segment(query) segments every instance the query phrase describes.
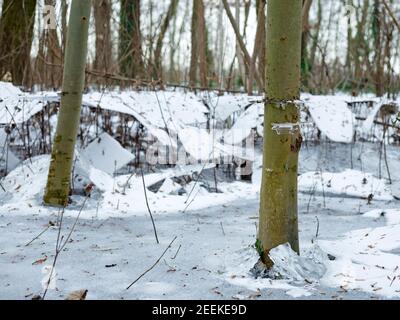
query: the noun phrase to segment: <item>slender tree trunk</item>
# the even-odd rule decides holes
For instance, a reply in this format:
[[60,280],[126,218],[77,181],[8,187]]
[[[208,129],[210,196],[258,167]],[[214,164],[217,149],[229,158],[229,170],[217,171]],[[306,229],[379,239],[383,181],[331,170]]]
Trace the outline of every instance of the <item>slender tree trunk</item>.
[[302,51],[301,56],[302,54],[301,62],[302,78],[302,82],[304,86],[308,89],[308,81],[310,70],[311,72],[308,50],[309,28],[309,15],[312,3],[312,0],[303,0],[302,19],[303,17],[302,40]]
[[[246,87],[246,81],[247,83],[246,74],[246,67],[243,55],[239,41],[237,39],[236,44],[236,55],[238,63],[238,67],[240,76],[245,87]],[[241,15],[240,14],[240,0],[235,0],[235,21],[238,28],[238,32],[242,40],[243,38],[241,35],[240,28],[240,24],[241,18],[240,20]]]
[[354,51],[354,60],[355,64],[354,79],[355,81],[359,82],[357,89],[357,93],[361,84],[360,82],[363,77],[363,69],[362,60],[366,53],[365,32],[366,24],[368,16],[369,0],[364,0],[360,19],[357,25],[357,32],[354,45],[353,47]]
[[169,26],[171,21],[176,13],[179,1],[180,0],[171,0],[171,2],[166,15],[161,26],[161,29],[158,37],[154,54],[154,66],[155,68],[153,76],[158,80],[162,80],[162,51],[164,39]]
[[299,111],[295,101],[300,98],[300,77],[302,17],[302,0],[269,0],[268,5],[266,62],[266,96],[268,100],[265,107],[264,136],[264,154],[263,173],[261,191],[260,218],[258,241],[257,245],[262,259],[267,267],[272,267],[272,262],[268,256],[270,250],[282,244],[289,243],[294,251],[299,252],[297,206],[297,189],[298,157],[302,140],[299,128]]
[[218,23],[216,51],[218,56],[217,59],[217,70],[219,82],[219,86],[221,90],[222,89],[224,85],[224,43],[225,35],[223,23],[223,16],[224,8],[221,0],[220,0],[218,4]]
[[61,14],[62,40],[62,48],[63,58],[65,55],[66,44],[67,34],[67,19],[68,7],[67,0],[61,0]]
[[[262,50],[262,46],[266,42],[261,38],[265,37],[265,15],[263,19],[263,17],[265,10],[265,1],[259,1],[257,9],[258,11],[257,16],[259,17],[257,27],[254,48],[253,53],[251,59],[251,63],[249,71],[248,84],[247,90],[249,95],[252,95],[253,93],[254,78],[256,70],[256,61],[260,54]],[[261,90],[261,88],[258,89]]]
[[266,0],[257,0],[257,8],[260,8],[261,2],[265,8],[261,11],[263,12],[258,11],[258,17],[257,15],[258,23],[261,29],[260,40],[260,48],[258,54],[258,68],[260,76],[260,79],[262,83],[262,87],[258,88],[260,93],[264,91],[265,83],[264,85],[265,72],[265,68],[266,46],[266,16],[265,14]]
[[208,45],[207,32],[205,18],[205,9],[203,0],[194,0],[200,2],[199,9],[198,31],[199,33],[199,60],[200,82],[202,87],[208,87]]
[[[222,0],[224,7],[228,17],[236,36],[236,39],[238,42],[242,51],[245,61],[245,62],[249,68],[251,64],[251,58],[241,35],[240,32],[239,28],[231,11],[228,3],[227,0]],[[257,70],[255,70],[255,78],[259,87],[262,87],[261,82],[259,74]]]
[[189,75],[189,82],[192,87],[196,86],[197,82],[197,77],[199,53],[199,45],[198,32],[199,8],[200,1],[196,0],[193,0],[192,18],[191,25],[191,57]]
[[206,87],[208,83],[207,74],[208,76],[207,55],[207,40],[205,20],[205,16],[204,5],[203,0],[193,0],[193,10],[191,32],[191,58],[189,76],[190,85],[195,86],[197,82],[197,76],[199,70],[200,80],[201,86]]
[[119,40],[119,68],[122,75],[133,78],[142,78],[144,75],[142,44],[141,23],[141,0],[121,0]]
[[94,63],[94,69],[101,72],[106,73],[112,73],[112,54],[111,31],[111,15],[112,11],[111,4],[110,0],[93,0],[94,16],[95,24],[96,40],[95,44],[96,48],[96,51]]
[[[62,76],[60,69],[58,66],[62,64],[62,51],[58,36],[56,29],[44,29],[40,35],[38,55],[36,59],[36,64],[37,72],[40,78],[40,82],[44,87],[49,88],[56,89],[60,88]],[[57,1],[53,0],[45,0],[45,5],[49,5],[55,7]]]
[[85,70],[87,55],[88,34],[91,6],[91,0],[72,0],[69,21],[65,59],[61,105],[58,117],[58,123],[53,147],[47,184],[44,197],[44,203],[57,206],[67,206],[70,191],[71,173],[73,162],[74,152],[80,120],[80,114],[85,78]]
[[376,95],[379,97],[383,96],[384,92],[384,63],[382,55],[383,55],[382,26],[382,22],[381,5],[379,0],[374,0],[373,21],[373,32],[375,55],[375,87]]
[[0,80],[5,74],[10,73],[14,84],[16,85],[29,86],[31,73],[31,61],[30,56],[33,37],[34,20],[36,4],[36,0],[17,1],[13,0],[3,0],[2,13],[0,24]]
[[[321,0],[318,0],[317,22],[315,29],[317,30],[313,36],[311,49],[310,56],[310,61],[311,69],[314,69],[315,65],[316,56],[317,48],[320,36],[321,27],[322,21],[322,5]],[[350,52],[348,47],[347,52]],[[348,57],[346,60],[346,64],[348,62],[347,61]],[[351,38],[351,33],[350,36]]]

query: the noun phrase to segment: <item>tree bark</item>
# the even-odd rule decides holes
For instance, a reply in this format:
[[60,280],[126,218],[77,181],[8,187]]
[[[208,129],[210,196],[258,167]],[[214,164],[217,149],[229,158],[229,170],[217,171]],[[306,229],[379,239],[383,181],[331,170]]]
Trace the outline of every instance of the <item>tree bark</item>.
[[302,19],[303,23],[302,34],[302,44],[301,59],[302,81],[303,85],[308,89],[308,82],[309,74],[311,70],[310,63],[308,48],[309,32],[309,15],[312,3],[312,0],[303,0]]
[[94,69],[101,72],[106,73],[113,73],[112,62],[112,55],[111,32],[111,15],[112,11],[111,4],[110,0],[93,0],[95,27],[96,38],[95,43],[96,50],[94,64]]
[[144,78],[145,69],[143,63],[142,41],[141,26],[141,0],[121,0],[120,23],[120,28],[119,33],[120,37],[119,42],[119,68],[122,75],[133,78]]
[[[228,3],[227,0],[222,0],[223,2],[224,7],[230,22],[235,33],[236,39],[238,42],[242,51],[245,61],[245,62],[249,68],[251,64],[251,58],[241,35],[240,32],[239,28],[231,11]],[[262,87],[260,78],[259,74],[257,70],[255,70],[255,78],[259,87]]]
[[[41,35],[39,42],[39,48],[38,55],[36,59],[36,67],[37,77],[42,85],[46,88],[51,88],[57,90],[61,84],[62,74],[58,66],[62,64],[62,51],[61,46],[58,35],[56,29],[44,29]],[[55,7],[57,1],[53,0],[45,0],[45,5],[49,5]]]
[[[253,93],[254,78],[256,70],[256,61],[260,54],[263,49],[262,45],[265,45],[265,41],[262,40],[265,36],[265,2],[259,0],[257,10],[258,21],[255,40],[254,48],[253,53],[251,59],[251,65],[249,71],[247,91],[249,95],[252,95]],[[260,91],[263,88],[259,88]],[[263,60],[265,58],[260,58]]]
[[207,78],[208,74],[207,55],[207,40],[205,20],[205,16],[204,5],[203,0],[193,0],[193,10],[191,32],[191,58],[189,76],[190,86],[196,86],[197,82],[197,76],[199,71],[200,81],[201,87],[207,87],[208,83],[208,79]]
[[[301,53],[302,11],[302,0],[269,0],[267,13],[266,84],[266,93],[267,101],[265,107],[263,176],[262,178],[258,247],[263,262],[270,268],[273,264],[268,255],[271,249],[288,242],[294,251],[299,252],[297,206],[297,189],[298,157],[302,140],[299,128],[299,110],[295,101],[300,99]],[[292,130],[286,130],[278,124],[289,124]]]
[[34,20],[36,4],[36,0],[17,1],[13,0],[3,0],[2,13],[0,24],[0,80],[5,74],[10,73],[14,84],[28,87],[30,86],[31,66],[31,61],[30,56],[33,37]]
[[375,55],[375,78],[375,92],[378,97],[382,97],[384,93],[384,64],[383,53],[382,20],[382,16],[380,0],[374,0],[374,7],[372,21],[373,19],[373,32]]
[[85,78],[85,69],[87,57],[88,35],[89,24],[91,8],[91,0],[72,0],[67,37],[62,93],[61,103],[51,159],[47,183],[44,198],[45,203],[51,205],[64,207],[68,205],[68,199],[70,191],[71,173],[73,162],[74,152],[80,120],[80,114]]
[[166,15],[163,21],[160,32],[158,37],[154,54],[154,65],[155,71],[154,69],[153,76],[158,80],[162,80],[162,58],[161,58],[164,39],[169,26],[171,21],[176,13],[179,1],[180,0],[171,0],[171,2]]

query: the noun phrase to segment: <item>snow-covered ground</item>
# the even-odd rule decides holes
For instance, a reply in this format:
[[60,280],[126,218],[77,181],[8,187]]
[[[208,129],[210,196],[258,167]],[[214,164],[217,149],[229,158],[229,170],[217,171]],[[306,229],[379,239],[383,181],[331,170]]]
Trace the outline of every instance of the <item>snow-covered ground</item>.
[[[285,244],[273,250],[271,256],[275,263],[271,279],[256,279],[251,270],[259,259],[255,249],[262,161],[260,146],[247,145],[253,134],[263,137],[263,98],[240,95],[195,94],[177,90],[155,91],[90,92],[84,96],[83,104],[91,109],[115,112],[115,121],[122,115],[131,116],[130,126],[141,124],[156,143],[146,147],[146,154],[133,154],[131,150],[125,149],[108,133],[97,132],[90,124],[88,129],[94,135],[76,148],[72,202],[65,211],[61,232],[64,240],[73,232],[57,263],[47,298],[63,298],[72,291],[83,289],[89,290],[88,299],[247,299],[400,299],[400,196],[399,147],[381,142],[385,136],[392,143],[398,138],[398,129],[391,127],[383,135],[382,125],[375,125],[373,121],[382,121],[382,108],[393,102],[371,96],[356,98],[347,95],[323,96],[302,95],[301,127],[305,142],[300,155],[299,196],[299,218],[302,255],[297,257]],[[52,92],[26,94],[9,84],[0,82],[0,169],[9,174],[0,180],[0,298],[30,299],[42,293],[54,259],[60,210],[42,205],[42,200],[49,164],[49,155],[32,157],[22,162],[13,152],[25,144],[15,132],[30,119],[40,114],[47,103],[59,101],[59,94]],[[212,160],[233,157],[253,166],[252,182],[231,181]],[[163,148],[168,145],[170,154],[177,150],[176,166],[168,169],[157,160],[149,170],[133,172],[126,165],[144,156],[150,165],[155,145],[158,156],[168,154]],[[127,286],[155,262],[176,236],[174,243],[155,267],[127,291]],[[48,118],[49,137],[54,136],[56,114]],[[160,244],[155,239],[149,209],[154,217]],[[94,186],[89,199],[82,195],[88,186]],[[387,150],[387,159],[380,155],[384,145]],[[186,160],[203,160],[199,165]],[[78,215],[78,224],[73,228]]]
[[[306,144],[301,152],[299,208],[302,257],[297,257],[283,246],[272,253],[282,280],[255,279],[249,271],[257,261],[257,254],[253,247],[257,228],[259,164],[253,182],[220,183],[219,187],[224,193],[211,193],[199,186],[194,186],[196,198],[188,200],[188,194],[170,194],[175,184],[167,179],[177,174],[168,171],[145,176],[148,185],[165,176],[164,189],[157,193],[147,192],[161,243],[157,246],[145,203],[141,177],[125,177],[101,177],[111,180],[87,202],[71,239],[57,262],[55,290],[49,290],[48,298],[62,299],[73,290],[89,289],[88,299],[338,299],[391,299],[400,297],[400,214],[398,196],[400,176],[396,166],[400,156],[400,149],[388,145],[388,160],[393,182],[391,186],[378,179],[378,145],[360,143],[353,146],[336,143],[317,144]],[[0,298],[28,299],[43,292],[42,283],[53,260],[58,229],[53,225],[37,239],[27,246],[29,242],[57,220],[58,210],[41,206],[41,190],[45,182],[47,157],[39,157],[26,162],[2,181],[8,191],[0,194]],[[65,212],[63,233],[67,235],[82,204],[84,197],[73,196],[74,203]],[[129,290],[124,289],[155,262],[176,235],[176,240],[161,261]],[[311,189],[309,181],[303,188],[301,180],[310,176],[316,181]],[[368,192],[376,193],[377,187],[384,196],[368,199]],[[348,172],[351,155],[353,156],[353,171]]]

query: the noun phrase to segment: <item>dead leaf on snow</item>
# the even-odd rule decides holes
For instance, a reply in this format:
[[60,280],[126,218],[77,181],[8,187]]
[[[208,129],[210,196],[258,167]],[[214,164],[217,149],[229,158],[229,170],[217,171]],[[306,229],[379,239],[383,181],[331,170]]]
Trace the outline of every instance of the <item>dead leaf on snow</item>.
[[67,300],[86,300],[86,295],[87,297],[88,290],[79,290],[71,293],[64,299]]
[[32,263],[32,265],[40,265],[47,261],[47,257],[48,258],[46,255],[45,257],[37,260]]

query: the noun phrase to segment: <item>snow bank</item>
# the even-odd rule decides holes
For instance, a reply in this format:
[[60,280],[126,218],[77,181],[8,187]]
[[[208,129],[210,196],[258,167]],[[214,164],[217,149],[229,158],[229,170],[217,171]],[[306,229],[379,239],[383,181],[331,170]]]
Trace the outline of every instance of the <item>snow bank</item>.
[[113,175],[119,170],[130,162],[134,160],[135,156],[122,147],[119,143],[108,134],[107,133],[103,133],[85,148],[81,153],[89,162],[94,167],[109,174],[109,175]]
[[374,200],[389,201],[393,200],[393,196],[390,188],[383,179],[377,179],[371,174],[353,170],[346,170],[340,173],[318,172],[308,172],[299,176],[299,191],[307,193],[322,193],[331,195],[357,197],[368,199],[372,195]]
[[337,142],[350,143],[353,141],[355,129],[354,130],[355,117],[349,109],[344,96],[313,96],[309,95],[304,98],[304,102],[319,130],[331,140]]
[[24,93],[16,87],[15,87],[10,83],[0,82],[0,125],[7,125],[11,123],[18,124],[22,123],[29,119],[42,110],[45,105],[44,101],[39,97],[30,97],[29,94]]
[[[245,109],[253,104],[257,101],[263,101],[263,96],[256,97],[258,96],[250,96],[243,94],[238,95],[228,94],[224,95],[215,97],[211,99],[210,108],[211,106],[211,112],[215,112],[215,118],[220,121],[225,121],[231,116],[235,113],[245,111]],[[260,106],[263,104],[257,104]]]

